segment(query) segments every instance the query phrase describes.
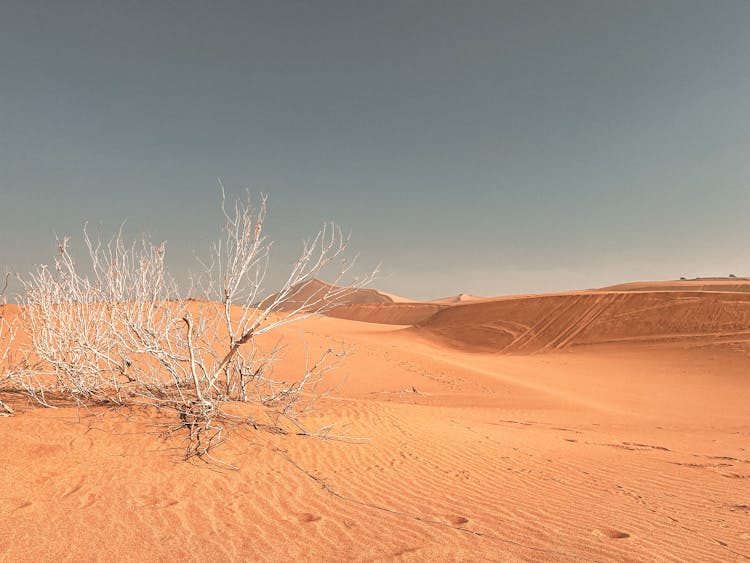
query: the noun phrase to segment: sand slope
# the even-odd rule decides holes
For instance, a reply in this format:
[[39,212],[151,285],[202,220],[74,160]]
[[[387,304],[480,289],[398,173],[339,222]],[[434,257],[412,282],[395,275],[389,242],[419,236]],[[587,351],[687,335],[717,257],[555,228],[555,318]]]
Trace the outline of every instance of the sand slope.
[[600,292],[577,292],[539,296],[502,298],[448,307],[420,323],[417,329],[421,334],[459,348],[510,353],[532,353],[562,349],[570,346],[625,341],[655,342],[687,338],[705,340],[745,340],[750,338],[750,296],[746,293],[679,291]]
[[433,315],[447,306],[441,304],[426,302],[422,303],[416,302],[414,303],[353,304],[337,307],[327,312],[326,315],[338,318],[381,324],[400,325],[414,325],[427,320]]
[[[180,462],[181,436],[160,437],[168,422],[147,413],[34,409],[11,396],[19,415],[0,419],[0,435],[5,451],[0,469],[0,561],[281,561],[427,561],[743,561],[750,557],[750,349],[741,334],[750,329],[743,295],[684,292],[673,294],[583,293],[502,300],[444,308],[417,329],[321,317],[285,329],[290,354],[277,368],[278,374],[297,374],[308,351],[313,354],[344,340],[351,353],[344,368],[330,375],[329,383],[340,388],[308,424],[344,423],[342,432],[371,439],[359,444],[274,435],[251,429],[234,429],[219,456],[241,468],[237,472]],[[538,327],[517,345],[523,355],[497,354],[492,346],[527,333],[529,326]],[[549,346],[545,354],[528,355],[542,343],[568,342],[597,346]],[[493,352],[477,352],[469,345],[475,337]],[[490,326],[471,334],[471,319]],[[737,336],[696,338],[695,333]]]

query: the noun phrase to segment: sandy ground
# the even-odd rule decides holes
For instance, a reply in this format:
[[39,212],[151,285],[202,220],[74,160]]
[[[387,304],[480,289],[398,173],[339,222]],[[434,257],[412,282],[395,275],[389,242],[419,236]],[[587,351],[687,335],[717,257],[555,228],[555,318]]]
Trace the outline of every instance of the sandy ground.
[[292,370],[302,363],[306,343],[312,353],[342,341],[351,352],[343,368],[329,376],[336,393],[308,423],[313,426],[338,420],[347,436],[370,438],[362,443],[316,440],[237,428],[216,455],[241,470],[181,462],[182,437],[162,438],[165,421],[145,412],[32,408],[16,402],[17,416],[0,418],[0,438],[5,450],[0,466],[0,560],[5,561],[363,561],[382,560],[427,561],[742,561],[750,558],[750,295],[740,291],[699,291],[691,287],[655,290],[651,284],[644,290],[585,292],[534,297],[474,300],[439,309],[410,328],[392,310],[387,325],[340,318],[316,318],[285,330],[291,351],[279,370]]

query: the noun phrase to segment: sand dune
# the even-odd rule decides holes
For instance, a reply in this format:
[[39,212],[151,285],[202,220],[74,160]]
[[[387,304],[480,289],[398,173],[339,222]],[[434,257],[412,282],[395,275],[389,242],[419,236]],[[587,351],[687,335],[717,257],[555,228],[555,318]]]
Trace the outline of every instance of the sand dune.
[[640,291],[634,292],[576,292],[541,296],[500,298],[446,308],[419,324],[415,331],[459,348],[510,353],[532,353],[556,350],[572,346],[630,341],[643,343],[685,339],[734,341],[750,339],[750,297],[747,293],[678,291]]
[[[289,297],[285,302],[284,309],[288,310],[295,309],[304,304],[324,298],[326,294],[335,292],[342,289],[341,287],[318,279],[312,279],[293,288]],[[336,300],[346,304],[377,304],[400,303],[411,303],[409,299],[368,288],[359,288],[346,293]],[[259,303],[261,307],[272,302],[276,295],[271,295]]]
[[446,307],[451,305],[478,300],[483,298],[463,293],[445,298],[427,301],[415,301],[381,292],[375,292],[379,295],[390,298],[391,302],[376,300],[364,300],[360,298],[355,298],[345,305],[337,307],[326,313],[329,316],[339,318],[373,323],[397,325],[413,325],[424,322],[434,314]]
[[[326,315],[338,318],[384,324],[405,325],[411,325],[423,321],[442,307],[435,304],[418,302],[371,288],[360,288],[347,293],[336,300],[342,304],[326,311]],[[320,280],[314,279],[295,288],[281,310],[293,310],[304,304],[323,298],[327,293],[338,291],[341,287]],[[260,307],[269,304],[276,296],[271,296],[260,303]]]
[[342,369],[331,373],[327,383],[338,390],[308,422],[310,426],[344,422],[343,433],[371,438],[359,444],[277,435],[252,429],[231,429],[229,442],[220,449],[220,458],[241,468],[236,472],[180,462],[181,435],[163,438],[165,420],[150,412],[34,408],[15,396],[1,396],[16,408],[17,416],[0,418],[0,438],[5,446],[0,483],[0,561],[235,561],[239,560],[374,561],[742,561],[750,557],[747,486],[750,481],[750,346],[743,335],[750,332],[750,296],[738,293],[650,292],[580,292],[443,306],[416,329],[318,316],[283,330],[290,347],[276,373],[297,374],[305,359],[343,339],[351,353]]

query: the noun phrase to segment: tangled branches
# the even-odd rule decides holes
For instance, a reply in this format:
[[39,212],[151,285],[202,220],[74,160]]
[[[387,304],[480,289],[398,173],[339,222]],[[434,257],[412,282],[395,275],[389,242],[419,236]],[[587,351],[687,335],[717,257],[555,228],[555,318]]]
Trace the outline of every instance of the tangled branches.
[[[256,210],[248,198],[227,206],[222,187],[221,204],[224,220],[221,238],[210,248],[208,259],[198,260],[199,274],[190,281],[190,290],[200,297],[186,297],[165,264],[166,246],[145,240],[128,245],[121,230],[106,243],[91,238],[84,226],[83,238],[89,263],[83,269],[74,259],[68,238],[60,239],[56,259],[21,280],[22,324],[30,340],[24,367],[8,372],[14,386],[45,406],[53,406],[47,397],[62,395],[80,404],[150,405],[174,412],[188,436],[187,457],[203,458],[224,440],[221,421],[230,418],[222,407],[228,403],[252,403],[262,406],[277,427],[284,419],[309,436],[300,418],[318,398],[317,387],[323,374],[339,361],[342,355],[331,349],[296,378],[274,379],[272,367],[281,349],[278,345],[268,350],[258,344],[261,336],[344,303],[352,291],[368,283],[372,276],[341,284],[353,265],[342,257],[349,241],[335,225],[326,223],[316,236],[306,242],[280,288],[269,297],[261,294],[269,262],[271,243],[262,232],[267,210],[264,196]],[[336,265],[338,269],[333,284],[311,285],[325,268]],[[0,331],[15,328],[0,324]],[[0,360],[6,359],[0,347]]]

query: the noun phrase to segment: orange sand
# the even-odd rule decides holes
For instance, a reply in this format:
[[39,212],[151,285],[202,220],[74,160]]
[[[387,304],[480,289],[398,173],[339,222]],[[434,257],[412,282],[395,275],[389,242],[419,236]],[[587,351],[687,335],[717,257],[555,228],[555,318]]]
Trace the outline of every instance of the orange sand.
[[[750,295],[738,291],[704,292],[691,287],[659,291],[599,291],[438,304],[432,314],[412,321],[413,310],[389,310],[383,325],[321,316],[284,329],[291,349],[279,372],[301,365],[307,341],[311,354],[343,340],[351,353],[343,368],[329,375],[337,398],[326,401],[309,425],[341,420],[345,434],[371,438],[359,444],[274,435],[251,429],[234,429],[216,456],[240,467],[239,472],[180,462],[180,437],[163,441],[154,415],[120,412],[35,409],[16,400],[17,416],[0,418],[0,439],[4,445],[0,485],[0,561],[213,561],[258,560],[369,561],[373,560],[496,561],[742,561],[750,556]],[[350,306],[350,314],[369,321],[377,317],[377,303]]]

